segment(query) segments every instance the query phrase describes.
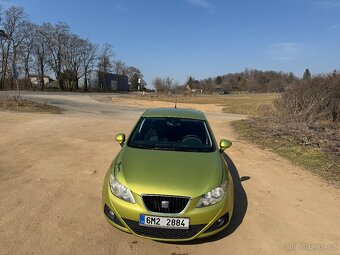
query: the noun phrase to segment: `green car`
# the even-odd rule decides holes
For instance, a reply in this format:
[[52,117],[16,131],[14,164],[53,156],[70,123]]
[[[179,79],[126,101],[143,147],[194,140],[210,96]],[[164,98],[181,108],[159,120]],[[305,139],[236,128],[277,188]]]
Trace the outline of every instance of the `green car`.
[[122,148],[110,166],[105,177],[103,188],[103,208],[105,216],[109,223],[119,229],[139,236],[162,241],[187,241],[216,234],[226,228],[230,221],[233,212],[234,196],[233,181],[222,153],[227,148],[231,146],[231,141],[221,140],[218,147],[206,117],[201,111],[173,108],[157,108],[147,110],[143,113],[126,142],[125,134],[117,134],[116,139]]

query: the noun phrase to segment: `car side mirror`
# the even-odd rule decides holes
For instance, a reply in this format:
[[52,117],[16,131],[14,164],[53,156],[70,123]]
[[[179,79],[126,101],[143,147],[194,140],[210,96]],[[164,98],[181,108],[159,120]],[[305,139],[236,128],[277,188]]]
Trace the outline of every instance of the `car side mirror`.
[[120,133],[115,136],[115,140],[119,143],[121,147],[124,145],[125,139],[125,135],[124,133]]
[[222,152],[226,149],[230,147],[231,147],[232,143],[231,141],[223,139],[221,139],[219,144],[220,150],[219,148],[220,152]]

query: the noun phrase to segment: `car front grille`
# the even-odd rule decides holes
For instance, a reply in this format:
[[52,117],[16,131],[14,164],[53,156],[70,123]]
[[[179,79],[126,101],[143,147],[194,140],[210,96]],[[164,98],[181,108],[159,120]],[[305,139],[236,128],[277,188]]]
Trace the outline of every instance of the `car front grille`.
[[145,205],[147,209],[151,212],[160,213],[166,213],[175,214],[179,213],[183,211],[187,205],[190,199],[187,197],[168,196],[150,195],[143,195],[142,197]]
[[138,221],[134,221],[126,219],[123,219],[128,226],[133,231],[137,234],[142,236],[154,238],[169,239],[188,239],[193,237],[197,234],[206,226],[205,224],[197,225],[192,225],[187,229],[174,229],[158,228],[152,227],[140,226]]

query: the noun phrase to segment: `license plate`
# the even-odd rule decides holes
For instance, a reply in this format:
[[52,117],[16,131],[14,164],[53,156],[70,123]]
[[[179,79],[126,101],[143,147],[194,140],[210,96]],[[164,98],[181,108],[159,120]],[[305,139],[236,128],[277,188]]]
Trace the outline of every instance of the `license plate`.
[[145,215],[141,214],[140,216],[139,225],[151,227],[165,228],[180,229],[188,229],[189,227],[189,218],[178,218],[162,217]]

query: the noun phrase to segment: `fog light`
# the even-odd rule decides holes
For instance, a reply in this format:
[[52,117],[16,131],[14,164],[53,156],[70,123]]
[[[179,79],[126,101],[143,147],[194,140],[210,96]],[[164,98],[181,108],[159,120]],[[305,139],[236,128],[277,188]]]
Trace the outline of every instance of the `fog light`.
[[115,217],[115,215],[113,211],[111,211],[109,207],[105,204],[104,208],[104,212],[107,217],[112,221],[114,221]]
[[224,223],[225,222],[225,218],[223,217],[222,217],[216,221],[216,224],[217,228],[221,227]]
[[206,233],[214,231],[226,225],[229,221],[229,213],[226,214],[218,219],[206,232]]

